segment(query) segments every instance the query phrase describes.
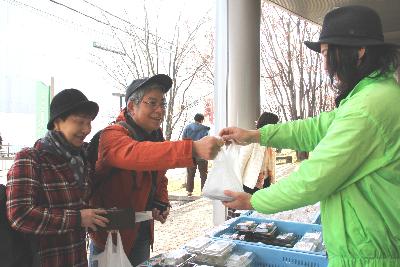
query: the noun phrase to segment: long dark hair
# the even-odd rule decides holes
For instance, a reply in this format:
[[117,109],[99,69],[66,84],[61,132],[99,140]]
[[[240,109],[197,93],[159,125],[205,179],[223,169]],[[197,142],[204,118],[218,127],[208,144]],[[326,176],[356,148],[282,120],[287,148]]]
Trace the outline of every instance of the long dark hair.
[[398,66],[398,47],[392,45],[370,46],[365,47],[365,52],[359,63],[358,54],[360,47],[352,47],[329,44],[329,47],[327,55],[327,67],[332,85],[336,76],[338,84],[336,86],[339,92],[335,100],[336,106],[338,106],[341,100],[345,98],[357,84],[361,80],[376,71],[378,72],[371,78],[375,78],[380,76],[391,70],[396,70]]
[[259,129],[264,126],[268,124],[276,124],[279,122],[279,118],[276,114],[268,112],[263,112],[260,116],[258,120],[257,121],[256,128]]

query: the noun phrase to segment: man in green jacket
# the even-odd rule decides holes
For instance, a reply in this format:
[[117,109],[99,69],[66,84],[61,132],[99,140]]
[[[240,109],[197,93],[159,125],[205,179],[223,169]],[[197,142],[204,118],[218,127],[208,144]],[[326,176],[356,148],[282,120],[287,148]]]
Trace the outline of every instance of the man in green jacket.
[[324,239],[329,256],[329,266],[338,266],[365,267],[400,266],[400,88],[392,72],[398,67],[397,46],[384,43],[380,19],[376,12],[368,8],[360,6],[348,6],[335,9],[325,16],[319,41],[304,43],[311,49],[322,54],[325,60],[325,68],[332,79],[338,83],[339,94],[337,98],[337,108],[330,112],[322,113],[318,117],[275,125],[269,125],[254,131],[232,127],[221,130],[220,135],[227,141],[233,140],[239,143],[259,142],[263,145],[312,152],[309,159],[301,163],[299,170],[267,189],[258,191],[252,196],[245,193],[226,191],[225,194],[234,198],[232,202],[224,202],[225,206],[238,209],[252,209],[269,214],[313,204],[321,200],[321,215]]

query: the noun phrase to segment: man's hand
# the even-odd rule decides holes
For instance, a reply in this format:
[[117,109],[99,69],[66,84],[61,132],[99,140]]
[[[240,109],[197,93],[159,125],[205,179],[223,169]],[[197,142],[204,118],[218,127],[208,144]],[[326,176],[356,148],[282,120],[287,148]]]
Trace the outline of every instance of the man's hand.
[[85,228],[89,228],[94,231],[98,230],[96,226],[106,227],[106,226],[109,221],[108,219],[100,215],[108,213],[105,210],[101,209],[82,209],[84,210],[80,210],[81,218],[81,226]]
[[228,143],[232,141],[240,145],[246,145],[252,143],[259,143],[260,141],[260,134],[258,130],[246,130],[241,128],[235,127],[229,127],[223,129],[219,132],[219,136],[222,137],[223,140]]
[[202,159],[206,160],[210,160],[214,159],[222,146],[224,145],[224,141],[220,138],[213,136],[206,136],[199,140],[193,142],[193,156],[202,158]]
[[170,211],[170,207],[166,207],[168,208],[162,213],[156,208],[155,207],[152,211],[154,220],[158,220],[159,221],[163,224],[165,223]]
[[228,190],[224,190],[224,194],[227,196],[231,197],[234,199],[231,201],[224,201],[222,202],[224,206],[235,209],[242,210],[253,210],[253,206],[252,208],[250,201],[251,197],[251,194],[246,193],[242,192],[235,192]]

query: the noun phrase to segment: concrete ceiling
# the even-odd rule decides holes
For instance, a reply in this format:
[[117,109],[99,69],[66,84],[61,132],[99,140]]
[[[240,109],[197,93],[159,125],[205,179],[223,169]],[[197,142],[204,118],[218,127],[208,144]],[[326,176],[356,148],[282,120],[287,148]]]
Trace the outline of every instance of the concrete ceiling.
[[268,2],[271,2],[300,16],[317,24],[322,25],[324,15],[332,9],[338,7],[348,5],[362,5],[371,7],[378,12],[382,20],[383,29],[386,42],[400,44],[400,0],[271,0]]

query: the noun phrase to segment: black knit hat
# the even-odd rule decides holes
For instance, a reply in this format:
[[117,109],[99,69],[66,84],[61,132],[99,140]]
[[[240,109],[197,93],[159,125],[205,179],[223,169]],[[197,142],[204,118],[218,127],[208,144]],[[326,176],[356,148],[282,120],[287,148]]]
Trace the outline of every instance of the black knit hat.
[[80,109],[87,111],[91,115],[93,120],[96,117],[99,110],[98,104],[92,101],[89,101],[85,95],[80,91],[76,89],[65,89],[60,92],[56,95],[54,97],[51,102],[50,107],[50,117],[47,126],[47,130],[51,130],[55,127],[53,123],[55,119],[67,113],[75,110]]
[[168,75],[162,74],[158,74],[151,77],[146,77],[141,79],[137,79],[132,82],[128,87],[126,91],[125,98],[125,102],[127,102],[132,93],[141,88],[152,83],[156,83],[161,85],[164,93],[168,92],[172,85],[172,80]]
[[325,15],[322,28],[318,42],[312,42],[306,41],[304,42],[307,47],[315,51],[320,53],[320,44],[322,43],[347,46],[356,47],[382,45],[393,45],[384,42],[384,39],[381,22],[379,15],[373,9],[363,6],[351,5],[353,6],[346,6],[334,9]]

